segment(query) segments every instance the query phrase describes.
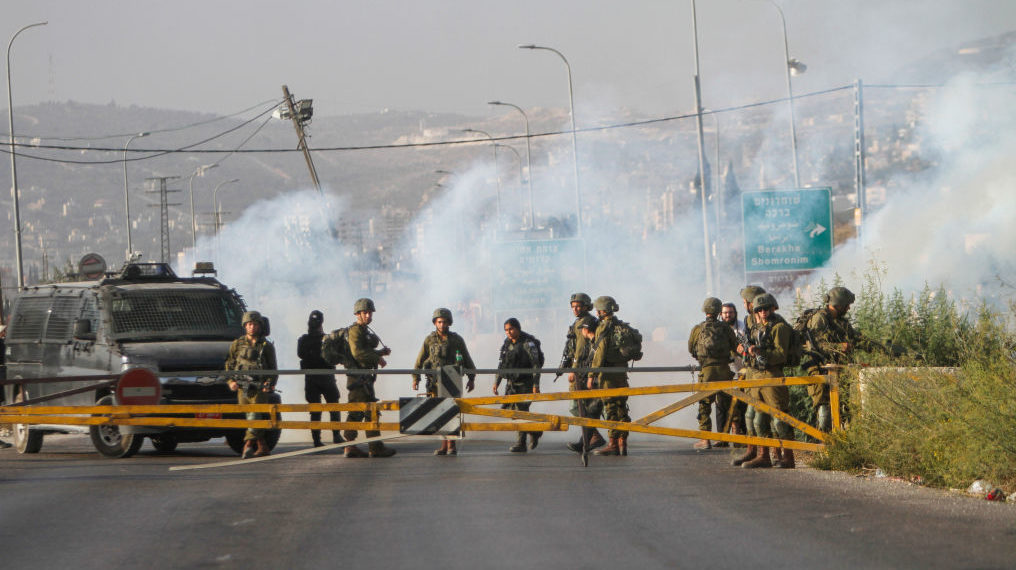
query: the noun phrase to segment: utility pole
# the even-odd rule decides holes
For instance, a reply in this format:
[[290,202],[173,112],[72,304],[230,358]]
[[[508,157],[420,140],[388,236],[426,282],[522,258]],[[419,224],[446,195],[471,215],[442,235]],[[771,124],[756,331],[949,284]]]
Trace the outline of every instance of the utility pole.
[[159,203],[161,223],[160,225],[161,231],[160,241],[161,245],[161,262],[168,263],[171,255],[170,248],[169,221],[168,210],[169,206],[180,206],[180,203],[168,204],[168,192],[179,192],[179,189],[168,189],[167,181],[177,179],[180,177],[174,176],[172,177],[154,177],[145,179],[152,182],[152,186],[158,185],[158,189],[149,190],[148,193],[154,193],[158,192],[160,195],[160,203]]
[[298,146],[303,152],[315,188],[321,193],[322,191],[320,183],[306,140],[304,126],[310,122],[313,112],[311,99],[301,100],[295,103],[286,85],[282,85],[282,89],[285,97],[286,110],[279,113],[279,118],[292,120],[298,137]]

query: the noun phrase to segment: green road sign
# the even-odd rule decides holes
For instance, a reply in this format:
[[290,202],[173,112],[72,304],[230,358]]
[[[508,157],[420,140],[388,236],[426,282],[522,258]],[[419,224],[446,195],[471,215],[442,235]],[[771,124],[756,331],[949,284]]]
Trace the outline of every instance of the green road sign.
[[746,273],[816,269],[828,261],[832,253],[833,237],[830,188],[747,192],[742,195],[743,223]]
[[581,281],[581,274],[583,249],[581,240],[575,239],[527,240],[496,243],[493,252],[493,297],[495,310],[539,309],[566,306],[570,287]]

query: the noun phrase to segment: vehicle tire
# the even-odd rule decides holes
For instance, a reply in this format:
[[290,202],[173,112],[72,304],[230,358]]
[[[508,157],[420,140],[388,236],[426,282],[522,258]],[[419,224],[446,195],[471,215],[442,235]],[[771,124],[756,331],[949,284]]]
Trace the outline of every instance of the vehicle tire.
[[156,450],[161,453],[171,453],[177,448],[179,441],[172,435],[159,435],[157,436],[150,436],[151,443]]
[[[126,458],[136,454],[143,444],[144,436],[132,434],[122,434],[117,425],[92,425],[90,429],[90,436],[93,444],[101,455],[111,458]],[[112,395],[105,395],[95,403],[99,406],[116,405]]]
[[235,429],[237,430],[232,430],[225,435],[227,445],[238,455],[242,454],[244,443],[245,430],[241,429]]
[[[31,454],[38,453],[42,447],[43,439],[43,432],[34,428],[29,424],[14,424],[13,431],[15,447],[20,454]],[[23,387],[15,398],[15,404],[28,399]]]

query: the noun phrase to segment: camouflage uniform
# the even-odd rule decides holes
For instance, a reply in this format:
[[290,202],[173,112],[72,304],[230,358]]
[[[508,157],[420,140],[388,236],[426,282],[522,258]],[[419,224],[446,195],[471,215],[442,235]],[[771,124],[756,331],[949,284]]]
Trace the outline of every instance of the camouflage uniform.
[[[790,344],[792,330],[790,326],[781,316],[774,312],[765,325],[757,321],[749,333],[754,344],[760,352],[766,363],[765,368],[760,368],[756,362],[748,371],[748,380],[784,377],[783,370]],[[770,386],[757,389],[761,400],[765,403],[782,412],[788,412],[790,401],[789,388],[785,386]],[[771,416],[756,410],[754,424],[757,435],[761,437],[769,437],[773,434],[770,427]],[[776,421],[778,436],[782,439],[792,439],[792,431],[789,425],[782,421]]]
[[[565,356],[562,360],[562,365],[567,367],[576,368],[587,367],[591,361],[590,343],[581,332],[584,324],[596,327],[596,318],[586,312],[576,318],[569,328],[566,343]],[[587,388],[584,380],[588,375],[584,373],[576,373],[574,382],[569,382],[569,391],[583,390]],[[573,400],[570,411],[573,416],[580,417],[577,400]]]
[[[855,330],[845,315],[835,316],[828,306],[815,312],[807,322],[808,338],[808,350],[820,354],[824,359],[820,360],[810,355],[806,356],[805,367],[809,375],[824,375],[825,371],[820,366],[824,364],[846,364],[852,361],[850,353],[856,347],[870,348],[871,343]],[[831,428],[831,418],[829,414],[829,384],[807,385],[807,391],[812,400],[818,428],[828,432]],[[849,343],[849,352],[843,352],[843,343]]]
[[[347,336],[351,354],[356,363],[355,368],[373,370],[377,369],[382,357],[381,350],[376,349],[381,341],[370,329],[367,325],[354,322],[347,330]],[[347,402],[352,403],[369,403],[378,401],[375,394],[374,386],[376,379],[376,374],[347,374]],[[364,411],[352,411],[347,413],[347,422],[365,422],[368,414]],[[347,441],[355,440],[357,436],[356,430],[345,430],[343,434]],[[365,431],[366,438],[381,436],[378,430]]]
[[[230,346],[224,369],[228,371],[265,370],[278,370],[274,345],[264,337],[260,336],[252,343],[244,336],[234,340]],[[270,392],[262,391],[259,387],[265,382],[269,383],[273,390],[278,378],[277,374],[267,376],[256,376],[247,388],[242,387],[237,390],[238,404],[242,405],[251,404],[261,404],[270,402]],[[266,430],[250,428],[246,431],[245,440],[256,440],[264,437]],[[268,419],[268,413],[248,413],[246,419]]]
[[[498,369],[521,369],[530,368],[538,371],[542,366],[543,357],[540,345],[540,341],[528,333],[520,331],[520,337],[514,342],[509,338],[505,339],[500,351]],[[495,381],[496,388],[503,378],[506,382],[505,395],[534,393],[534,388],[538,389],[540,376],[539,372],[529,373],[499,373]],[[518,441],[512,451],[525,451],[525,439],[528,433],[534,449],[542,432],[520,432],[518,434]],[[500,408],[524,411],[529,411],[532,402],[505,403]]]
[[[688,349],[692,356],[698,360],[701,367],[699,382],[729,381],[733,379],[733,374],[730,368],[731,356],[734,352],[738,343],[735,335],[729,326],[717,320],[716,316],[708,316],[706,320],[694,327],[689,335]],[[731,396],[723,392],[718,392],[715,397],[711,396],[699,401],[698,411],[699,429],[703,431],[711,431],[711,409],[715,398],[717,406],[717,431],[722,431],[726,423],[728,410],[730,410]],[[723,344],[721,348],[727,355],[724,359],[697,353],[699,340],[706,327],[716,327],[722,331]]]
[[[425,339],[414,365],[414,369],[438,369],[444,365],[456,365],[456,352],[462,353],[463,365],[465,369],[476,369],[463,338],[456,333],[449,331],[444,339],[437,331],[433,331]],[[428,373],[426,384],[427,395],[432,397],[436,396],[436,378]],[[413,384],[419,383],[419,374],[412,374]],[[471,379],[476,375],[470,375]]]
[[[613,314],[607,314],[601,318],[596,330],[591,368],[606,367],[627,367],[627,361],[619,352],[612,335],[615,318]],[[605,419],[609,421],[631,422],[627,404],[627,396],[614,397],[602,399]],[[604,372],[599,374],[598,383],[599,388],[604,389],[629,387],[627,372]],[[609,438],[621,438],[625,439],[629,436],[627,431],[612,429],[609,433]]]

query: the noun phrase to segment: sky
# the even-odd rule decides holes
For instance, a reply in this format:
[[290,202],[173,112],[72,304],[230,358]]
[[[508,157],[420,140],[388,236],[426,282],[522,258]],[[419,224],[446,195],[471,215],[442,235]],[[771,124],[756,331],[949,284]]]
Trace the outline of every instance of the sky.
[[[566,107],[569,88],[564,63],[552,52],[517,49],[518,44],[534,43],[558,49],[571,65],[578,126],[607,122],[623,108],[641,117],[667,116],[693,111],[694,47],[690,1],[584,1],[394,0],[369,2],[306,0],[295,5],[263,0],[244,1],[4,0],[0,37],[9,38],[23,26],[46,20],[49,25],[24,31],[15,41],[11,56],[15,106],[57,100],[230,114],[281,95],[285,83],[296,97],[314,99],[316,114],[328,116],[398,110],[461,113],[476,117],[505,112],[485,104],[495,98],[525,107]],[[782,29],[775,3],[784,10],[790,54],[808,65],[807,73],[793,79],[795,94],[845,85],[860,77],[867,83],[889,83],[899,67],[939,49],[1016,29],[1016,3],[1009,0],[931,0],[922,2],[893,0],[699,0],[697,4],[700,64],[704,107],[713,108],[786,96]]]

